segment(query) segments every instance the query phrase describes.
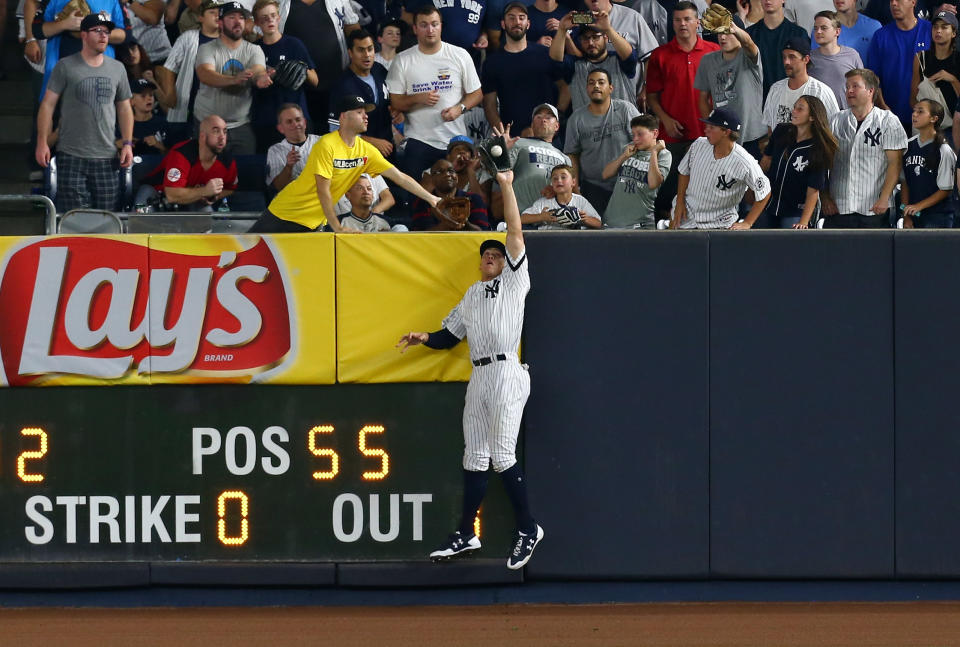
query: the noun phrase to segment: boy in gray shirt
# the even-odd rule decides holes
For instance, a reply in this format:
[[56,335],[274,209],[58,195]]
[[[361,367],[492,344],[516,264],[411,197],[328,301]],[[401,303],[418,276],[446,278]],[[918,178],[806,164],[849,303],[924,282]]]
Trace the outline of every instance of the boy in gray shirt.
[[699,92],[698,106],[701,117],[707,117],[714,108],[725,108],[741,116],[742,130],[742,145],[756,158],[761,157],[758,141],[767,134],[762,115],[763,97],[763,73],[758,47],[746,31],[732,24],[729,33],[717,35],[720,51],[708,53],[702,58],[695,77],[694,86]]
[[127,168],[132,162],[133,113],[130,104],[131,91],[123,64],[104,55],[113,23],[103,12],[86,16],[81,22],[80,33],[82,48],[80,52],[60,60],[53,69],[37,117],[38,136],[35,157],[41,166],[48,167],[51,157],[48,141],[51,132],[54,109],[62,97],[60,132],[57,148],[58,178],[56,201],[58,211],[62,212],[81,207],[115,210],[119,188],[115,139],[115,126],[119,123],[122,141],[119,165]]
[[659,120],[655,115],[639,115],[631,120],[632,143],[628,144],[619,157],[607,164],[603,171],[603,177],[607,179],[616,176],[616,182],[612,196],[603,215],[603,223],[606,228],[656,229],[654,202],[660,186],[670,169],[672,158],[663,141],[658,139]]

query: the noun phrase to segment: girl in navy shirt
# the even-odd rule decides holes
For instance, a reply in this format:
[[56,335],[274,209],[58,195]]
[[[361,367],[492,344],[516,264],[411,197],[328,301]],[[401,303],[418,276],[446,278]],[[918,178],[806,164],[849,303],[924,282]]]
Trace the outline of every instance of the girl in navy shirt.
[[824,105],[818,98],[808,95],[801,95],[794,104],[790,123],[778,125],[773,132],[760,164],[771,181],[771,197],[765,210],[770,228],[795,229],[807,229],[819,199],[819,194],[826,182],[826,173],[832,166],[838,143],[831,130]]
[[908,140],[908,145],[903,155],[901,194],[904,228],[952,228],[954,217],[950,196],[955,183],[954,174],[956,156],[939,130],[939,125],[944,118],[944,109],[937,101],[921,100],[915,104],[912,114],[912,123],[918,134]]

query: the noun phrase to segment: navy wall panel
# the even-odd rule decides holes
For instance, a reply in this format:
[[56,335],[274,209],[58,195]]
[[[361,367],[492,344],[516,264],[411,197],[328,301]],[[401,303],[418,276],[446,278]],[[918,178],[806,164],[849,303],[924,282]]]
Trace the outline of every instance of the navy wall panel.
[[532,509],[547,533],[528,569],[531,577],[610,578],[657,577],[704,577],[708,574],[707,405],[707,236],[702,234],[670,235],[607,232],[592,234],[558,232],[527,237],[532,287],[527,303],[523,359],[531,365],[532,390],[525,417],[525,464],[530,483]]
[[894,574],[892,231],[857,235],[826,232],[796,232],[795,237],[773,232],[711,234],[710,293],[711,573],[718,577],[890,577]]
[[895,251],[896,275],[896,412],[897,574],[904,577],[960,576],[960,409],[955,398],[960,377],[960,302],[956,285],[960,277],[960,237],[952,232],[906,231],[897,235]]

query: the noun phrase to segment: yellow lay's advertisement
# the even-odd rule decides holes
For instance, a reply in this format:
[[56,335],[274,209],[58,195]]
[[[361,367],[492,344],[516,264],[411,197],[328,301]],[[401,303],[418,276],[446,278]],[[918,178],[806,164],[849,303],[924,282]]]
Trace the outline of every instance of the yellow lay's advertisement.
[[0,239],[0,386],[229,382],[248,383],[331,383],[335,381],[334,236],[219,236],[60,236]]
[[[471,368],[467,343],[461,343],[450,351],[437,352],[422,346],[412,347],[403,355],[394,347],[401,336],[410,331],[434,331],[440,329],[442,320],[460,300],[468,287],[479,279],[479,248],[482,241],[492,236],[488,233],[426,233],[337,235],[337,331],[338,381],[343,382],[415,382],[468,380]],[[503,241],[505,234],[493,234],[497,238]]]

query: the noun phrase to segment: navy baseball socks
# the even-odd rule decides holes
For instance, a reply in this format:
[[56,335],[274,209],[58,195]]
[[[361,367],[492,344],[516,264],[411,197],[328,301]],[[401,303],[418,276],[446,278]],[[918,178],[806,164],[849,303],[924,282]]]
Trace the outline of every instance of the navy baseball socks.
[[474,533],[474,519],[486,493],[489,476],[489,471],[476,471],[464,470],[464,487],[461,522],[457,530],[448,537],[446,541],[430,554],[430,558],[435,561],[447,560],[481,548],[481,543]]
[[[507,567],[512,570],[520,569],[529,561],[536,547],[544,536],[544,531],[534,520],[530,514],[526,484],[519,465],[515,463],[512,467],[500,473],[503,483],[514,509],[517,531],[512,550],[507,561]],[[487,490],[489,472],[464,470],[464,489],[461,522],[457,530],[448,537],[446,541],[430,554],[430,558],[435,561],[447,560],[481,548],[480,539],[474,534],[473,523]]]
[[544,536],[544,531],[533,519],[530,513],[525,479],[518,463],[500,473],[504,486],[513,505],[518,532],[515,540],[513,549],[507,560],[507,567],[512,570],[520,569],[529,561],[536,547]]

